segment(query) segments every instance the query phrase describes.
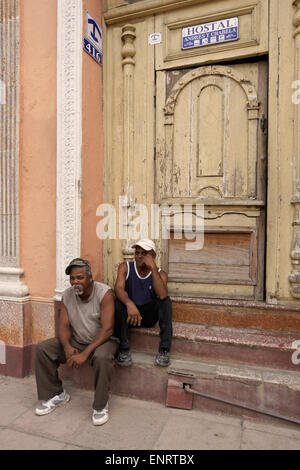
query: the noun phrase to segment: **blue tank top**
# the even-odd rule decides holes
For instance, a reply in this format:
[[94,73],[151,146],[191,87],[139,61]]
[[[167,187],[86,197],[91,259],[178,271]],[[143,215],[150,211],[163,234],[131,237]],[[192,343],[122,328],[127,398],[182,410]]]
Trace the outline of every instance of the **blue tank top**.
[[127,273],[125,285],[125,289],[129,297],[137,306],[141,306],[150,302],[156,299],[156,295],[154,290],[151,271],[145,278],[141,277],[138,273],[135,262],[127,262]]

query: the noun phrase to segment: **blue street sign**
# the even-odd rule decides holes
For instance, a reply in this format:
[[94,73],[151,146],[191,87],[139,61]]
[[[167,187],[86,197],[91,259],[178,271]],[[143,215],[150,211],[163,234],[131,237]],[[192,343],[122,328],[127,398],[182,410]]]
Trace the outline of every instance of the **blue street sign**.
[[86,37],[84,38],[83,47],[86,52],[98,62],[98,64],[102,65],[102,61],[103,41],[102,29],[90,14],[86,12],[87,23],[86,24]]
[[182,29],[182,49],[186,49],[222,43],[229,41],[239,40],[239,24],[238,17],[223,20],[187,27]]
[[87,12],[86,14],[87,18],[86,34],[86,38],[89,42],[93,44],[96,49],[101,53],[103,52],[103,40],[102,29],[92,16]]
[[84,50],[92,57],[97,61],[99,65],[102,65],[102,54],[95,48],[93,44],[89,42],[85,37],[84,40]]

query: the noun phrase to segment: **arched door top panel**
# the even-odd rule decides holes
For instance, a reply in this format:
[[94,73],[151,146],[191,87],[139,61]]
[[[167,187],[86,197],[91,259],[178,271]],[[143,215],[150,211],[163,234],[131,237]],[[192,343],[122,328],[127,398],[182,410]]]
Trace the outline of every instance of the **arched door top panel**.
[[[212,188],[211,197],[219,194],[221,198],[257,198],[257,164],[258,122],[260,103],[258,102],[256,86],[247,77],[239,73],[229,66],[206,66],[190,71],[180,78],[173,87],[163,109],[164,113],[165,135],[165,156],[168,160],[171,178],[169,188],[169,197],[204,197],[203,188]],[[204,196],[207,197],[207,189]]]

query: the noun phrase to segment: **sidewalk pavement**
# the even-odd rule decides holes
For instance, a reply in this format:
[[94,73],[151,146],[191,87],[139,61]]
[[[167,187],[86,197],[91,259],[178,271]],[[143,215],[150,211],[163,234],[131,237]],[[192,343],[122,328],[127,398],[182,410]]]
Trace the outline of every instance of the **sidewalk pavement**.
[[103,426],[93,426],[91,419],[91,406],[94,392],[75,388],[71,382],[65,382],[65,388],[71,395],[71,402],[58,408],[51,414],[44,416],[36,416],[33,411],[38,403],[36,394],[35,377],[32,375],[22,379],[0,376],[0,450],[7,450],[130,450],[268,450],[300,450],[300,425],[264,416],[256,419],[243,417],[230,417],[197,410],[184,410],[166,407],[161,404],[113,395],[110,400],[110,420]]

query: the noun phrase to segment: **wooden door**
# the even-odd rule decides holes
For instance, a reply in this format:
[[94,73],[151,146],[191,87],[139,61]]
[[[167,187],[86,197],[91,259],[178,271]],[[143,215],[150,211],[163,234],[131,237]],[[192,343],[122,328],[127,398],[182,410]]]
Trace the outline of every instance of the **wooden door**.
[[157,114],[156,137],[156,203],[172,206],[189,207],[195,218],[197,204],[204,204],[204,246],[200,249],[186,250],[185,235],[180,239],[176,225],[178,218],[172,215],[169,231],[169,239],[161,239],[164,268],[169,272],[170,290],[173,295],[262,300],[264,296],[264,271],[266,164],[267,65],[265,61],[229,65],[204,66],[193,69],[157,72],[157,91],[156,104]]

